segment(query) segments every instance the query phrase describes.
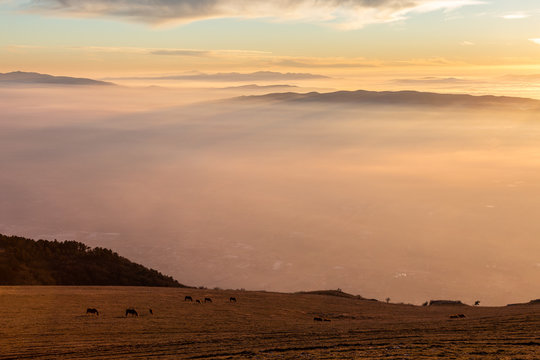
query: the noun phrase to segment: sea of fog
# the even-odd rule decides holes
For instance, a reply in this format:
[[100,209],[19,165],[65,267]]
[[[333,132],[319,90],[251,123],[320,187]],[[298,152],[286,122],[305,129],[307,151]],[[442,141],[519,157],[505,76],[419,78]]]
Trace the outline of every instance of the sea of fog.
[[0,233],[47,239],[70,240],[111,248],[128,258],[171,275],[183,283],[196,286],[291,291],[338,288],[370,298],[417,303],[430,299],[460,299],[470,303],[479,298],[486,305],[525,301],[539,297],[540,259],[540,126],[538,112],[505,108],[384,106],[336,103],[286,103],[275,101],[221,100],[226,94],[207,91],[143,88],[23,87],[0,87]]

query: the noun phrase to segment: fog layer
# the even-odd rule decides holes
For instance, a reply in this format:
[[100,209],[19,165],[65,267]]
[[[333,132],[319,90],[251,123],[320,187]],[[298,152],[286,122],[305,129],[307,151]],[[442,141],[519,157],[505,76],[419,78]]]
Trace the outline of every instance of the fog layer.
[[540,128],[538,112],[501,108],[366,105],[335,103],[282,103],[278,101],[225,101],[194,103],[199,94],[155,89],[1,89],[0,101],[0,232],[35,237],[79,240],[94,246],[110,247],[129,258],[176,277],[182,284],[286,291],[337,288],[367,297],[417,303],[430,299],[447,298],[495,304],[523,301],[539,296],[540,262],[539,221],[540,208]]

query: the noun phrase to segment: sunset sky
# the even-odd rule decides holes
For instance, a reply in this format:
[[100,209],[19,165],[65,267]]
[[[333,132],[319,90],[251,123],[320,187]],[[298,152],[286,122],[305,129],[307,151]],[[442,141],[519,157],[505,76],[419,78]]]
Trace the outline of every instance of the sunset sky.
[[305,0],[260,1],[256,0],[136,0],[132,1],[78,0],[2,0],[0,6],[0,72],[20,70],[79,76],[126,76],[170,73],[175,74],[191,71],[214,72],[270,70],[274,71],[311,72],[349,76],[364,74],[371,76],[418,75],[447,77],[458,76],[479,76],[532,75],[540,73],[540,9],[536,0],[331,0],[327,1]]

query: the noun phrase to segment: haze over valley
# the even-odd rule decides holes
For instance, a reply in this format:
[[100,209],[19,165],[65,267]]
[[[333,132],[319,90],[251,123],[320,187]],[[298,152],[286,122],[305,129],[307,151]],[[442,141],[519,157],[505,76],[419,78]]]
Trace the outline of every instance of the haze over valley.
[[302,82],[293,82],[301,88],[288,88],[280,95],[236,97],[274,92],[274,86],[227,89],[64,85],[1,85],[0,90],[0,189],[0,233],[38,238],[81,241],[90,245],[108,247],[133,260],[166,273],[187,285],[289,291],[339,288],[365,297],[419,303],[431,298],[457,298],[470,303],[479,298],[488,306],[534,299],[540,267],[537,214],[540,209],[536,200],[540,190],[539,102],[535,100],[410,93],[340,92],[302,95]]

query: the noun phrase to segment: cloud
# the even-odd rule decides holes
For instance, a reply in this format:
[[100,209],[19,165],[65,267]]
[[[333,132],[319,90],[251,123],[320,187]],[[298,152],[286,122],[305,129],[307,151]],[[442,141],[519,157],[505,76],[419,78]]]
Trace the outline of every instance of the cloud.
[[505,81],[526,82],[536,82],[540,81],[540,74],[522,74],[520,75],[506,75],[500,78],[501,80]]
[[512,20],[514,20],[528,18],[530,15],[522,13],[514,13],[512,14],[507,14],[502,16],[503,19]]
[[153,55],[163,55],[184,56],[188,56],[201,57],[208,56],[212,53],[210,51],[198,50],[185,50],[181,49],[183,50],[159,50],[151,51],[152,56]]
[[307,58],[299,59],[285,58],[285,59],[277,61],[276,64],[281,66],[303,68],[367,68],[379,66],[374,63],[369,63],[362,59],[329,59],[311,59]]
[[250,57],[267,55],[271,54],[270,52],[253,50],[232,50],[234,49],[226,50],[210,50],[188,49],[148,49],[147,52],[152,55],[180,56],[207,57],[239,56],[246,56]]
[[528,39],[531,41],[536,44],[540,45],[540,38],[531,38],[533,39]]
[[414,78],[402,79],[397,79],[392,82],[402,84],[450,84],[467,83],[467,81],[463,79],[452,77],[443,78],[435,77],[424,77],[416,79]]
[[277,1],[257,0],[94,0],[31,0],[26,8],[32,11],[43,12],[53,15],[65,15],[79,17],[109,17],[152,24],[161,24],[171,22],[185,23],[214,18],[267,18],[275,20],[291,20],[329,24],[337,27],[349,29],[360,28],[368,24],[390,22],[405,19],[412,12],[429,12],[439,10],[449,10],[468,5],[483,4],[483,1],[473,0],[310,0],[281,0]]

